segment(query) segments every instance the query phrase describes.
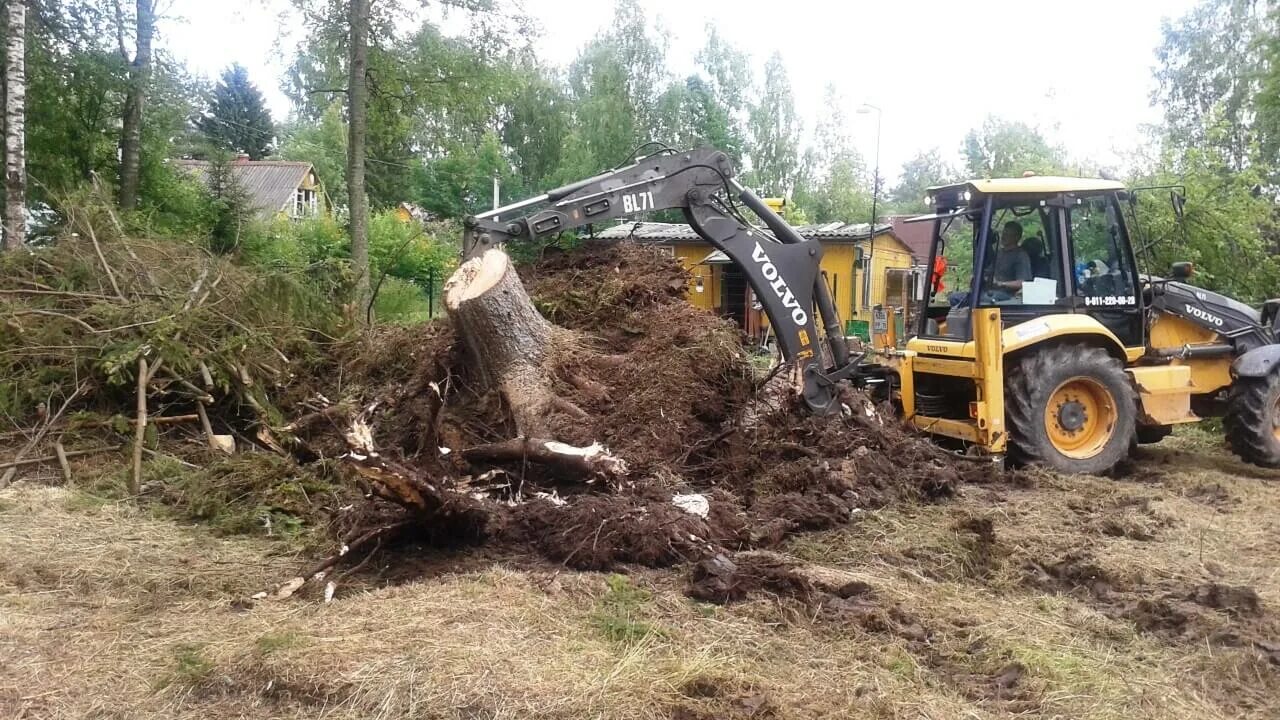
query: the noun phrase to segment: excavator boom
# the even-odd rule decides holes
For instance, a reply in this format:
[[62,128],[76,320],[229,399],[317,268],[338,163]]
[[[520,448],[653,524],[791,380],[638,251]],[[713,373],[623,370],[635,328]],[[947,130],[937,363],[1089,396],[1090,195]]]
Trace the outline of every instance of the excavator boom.
[[[814,412],[827,413],[837,407],[836,383],[856,376],[861,356],[851,357],[828,285],[818,269],[823,250],[817,242],[807,241],[753,193],[734,180],[731,162],[726,154],[708,147],[680,152],[666,149],[611,171],[552,190],[545,194],[466,219],[463,246],[464,259],[510,242],[531,241],[554,236],[564,231],[658,210],[679,209],[695,232],[713,247],[723,252],[744,273],[776,334],[784,359],[797,365],[804,383],[803,399]],[[744,205],[762,220],[768,230],[750,224],[735,203]],[[819,347],[819,320],[831,366],[825,367]]]

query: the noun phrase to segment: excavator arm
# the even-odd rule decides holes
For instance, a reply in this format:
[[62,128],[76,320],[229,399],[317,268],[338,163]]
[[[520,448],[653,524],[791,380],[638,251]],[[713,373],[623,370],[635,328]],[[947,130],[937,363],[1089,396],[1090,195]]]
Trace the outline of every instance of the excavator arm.
[[[730,159],[722,152],[707,148],[678,152],[667,148],[617,169],[552,190],[542,195],[466,219],[463,246],[464,259],[479,256],[487,250],[507,243],[542,239],[572,229],[657,210],[680,209],[691,228],[711,246],[723,252],[743,272],[769,320],[785,360],[795,363],[802,374],[804,402],[815,412],[826,413],[838,407],[836,385],[843,380],[857,377],[859,357],[851,357],[828,285],[818,269],[823,250],[818,243],[804,239],[757,196],[734,180]],[[738,201],[762,219],[768,230],[755,227],[745,219],[733,201]],[[824,367],[817,328],[820,320],[831,366]]]

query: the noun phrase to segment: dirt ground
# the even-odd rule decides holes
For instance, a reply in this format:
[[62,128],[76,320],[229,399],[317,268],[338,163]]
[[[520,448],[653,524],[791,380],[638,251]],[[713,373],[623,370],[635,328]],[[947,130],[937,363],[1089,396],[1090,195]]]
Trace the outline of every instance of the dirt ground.
[[[1207,432],[1190,429],[1144,451],[1129,476],[1111,479],[1035,475],[996,485],[962,485],[951,498],[868,509],[842,528],[797,535],[773,549],[737,557],[732,582],[751,576],[747,591],[709,603],[689,598],[689,572],[626,567],[624,573],[585,572],[497,549],[433,550],[405,582],[372,564],[329,605],[313,598],[245,603],[243,599],[293,574],[306,561],[278,541],[212,535],[209,529],[151,515],[132,504],[102,501],[84,487],[54,488],[26,482],[0,493],[0,718],[399,718],[980,718],[1013,717],[1128,718],[1271,718],[1280,713],[1280,520],[1280,474],[1235,462]],[[695,579],[726,572],[713,564],[693,569]]]

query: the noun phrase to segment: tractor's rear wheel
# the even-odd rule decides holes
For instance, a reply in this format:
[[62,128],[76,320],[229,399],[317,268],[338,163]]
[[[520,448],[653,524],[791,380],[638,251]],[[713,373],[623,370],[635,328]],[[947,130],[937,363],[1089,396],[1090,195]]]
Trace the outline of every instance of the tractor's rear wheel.
[[1233,451],[1246,462],[1265,467],[1280,467],[1280,372],[1274,370],[1266,376],[1258,378],[1236,378],[1230,389],[1226,413],[1223,421],[1227,440]]
[[1005,398],[1006,422],[1009,435],[1009,458],[1017,464],[1041,464],[1063,472],[1099,474],[1106,472],[1127,456],[1135,431],[1136,407],[1134,393],[1121,362],[1099,348],[1080,345],[1058,345],[1036,349],[1012,362],[1008,370]]

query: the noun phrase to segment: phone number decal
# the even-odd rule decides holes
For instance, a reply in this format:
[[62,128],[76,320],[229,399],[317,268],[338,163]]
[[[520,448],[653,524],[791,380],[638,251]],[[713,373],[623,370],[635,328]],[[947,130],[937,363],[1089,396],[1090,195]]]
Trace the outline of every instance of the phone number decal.
[[1085,306],[1129,306],[1136,305],[1136,297],[1132,295],[1122,296],[1107,296],[1085,297]]

